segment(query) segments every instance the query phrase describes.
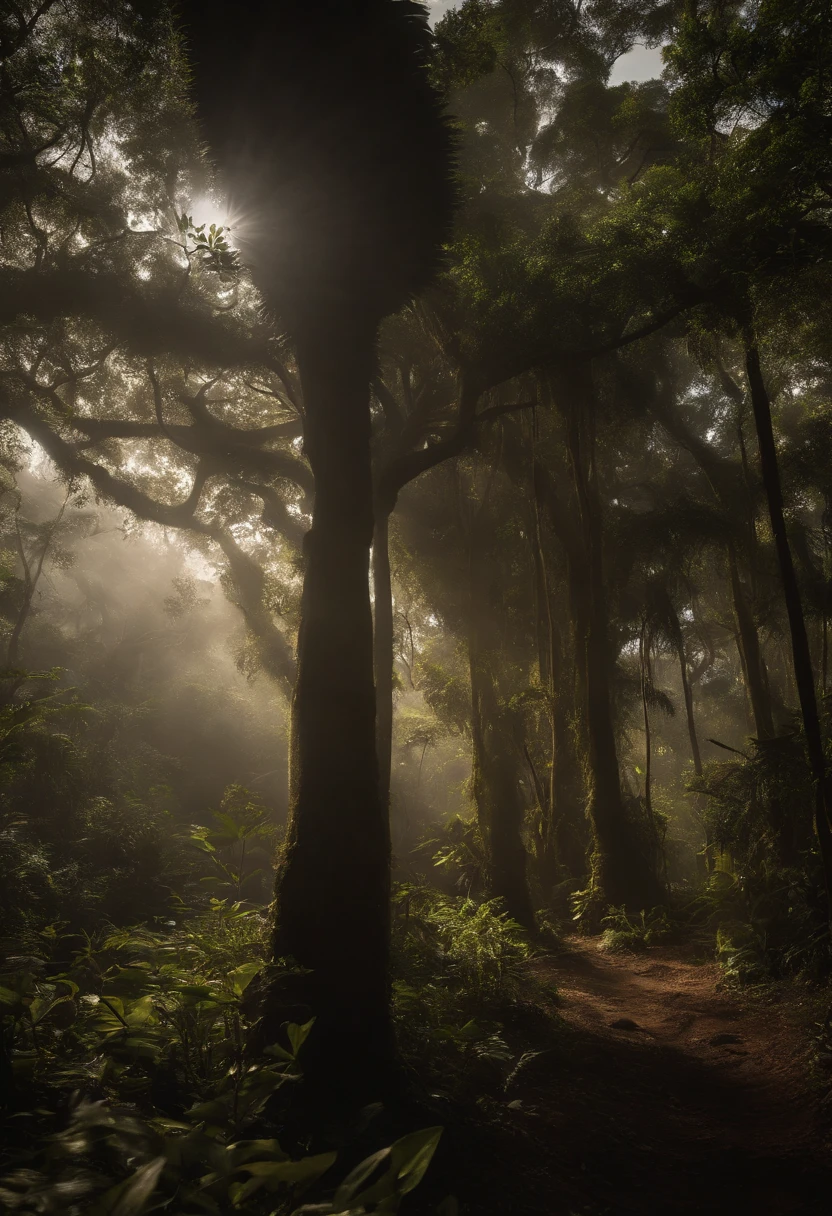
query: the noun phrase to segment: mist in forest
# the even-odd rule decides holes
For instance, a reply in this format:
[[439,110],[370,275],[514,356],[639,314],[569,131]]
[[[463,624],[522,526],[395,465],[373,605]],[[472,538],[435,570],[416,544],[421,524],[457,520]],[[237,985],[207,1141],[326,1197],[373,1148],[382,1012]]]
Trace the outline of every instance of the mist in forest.
[[[60,671],[59,684],[98,704],[106,700],[111,716],[103,732],[117,748],[147,748],[168,805],[184,823],[208,818],[230,784],[246,785],[269,805],[276,824],[285,825],[288,754],[288,703],[252,657],[243,615],[223,589],[217,566],[161,528],[139,523],[63,483],[48,461],[33,457],[4,502],[5,561],[17,581],[22,579],[17,530],[31,565],[46,557],[20,641],[20,663],[32,671]],[[394,595],[397,652],[391,818],[397,872],[424,877],[432,871],[437,828],[467,817],[471,796],[471,742],[464,704],[458,705],[456,721],[429,684],[431,663],[441,659],[465,685],[465,638],[454,635],[425,602],[408,602],[404,587]],[[667,819],[665,846],[673,882],[695,882],[696,858],[706,843],[703,828],[685,788],[693,774],[678,657],[660,640],[651,659],[652,775],[654,804]],[[720,759],[720,746],[741,749],[750,728],[740,666],[718,634],[702,640],[696,658],[693,707],[705,760]],[[638,636],[624,641],[617,659],[622,701],[622,776],[628,795],[636,801],[644,794],[645,745]],[[528,763],[518,769],[517,783],[528,814],[535,806],[535,775]],[[435,878],[450,889],[466,890],[466,876],[445,877],[440,866]],[[788,726],[787,697],[779,694],[782,724]],[[788,665],[781,660],[780,679],[788,680]]]
[[832,26],[826,0],[60,0],[0,0],[0,1210],[45,1216],[206,1216],[572,1216],[827,1215],[829,1186],[832,942],[832,342]]
[[[49,462],[33,454],[28,468],[19,472],[13,492],[8,490],[2,500],[6,611],[13,622],[23,609],[24,556],[32,578],[39,574],[12,665],[50,676],[49,692],[91,706],[71,732],[79,744],[130,767],[116,779],[119,797],[135,801],[132,815],[141,818],[147,798],[181,824],[207,820],[230,784],[246,785],[268,804],[277,822],[285,819],[286,777],[286,705],[274,688],[247,668],[245,627],[240,612],[224,595],[216,568],[156,526],[140,524],[61,479]],[[111,793],[112,773],[105,777],[102,792]]]

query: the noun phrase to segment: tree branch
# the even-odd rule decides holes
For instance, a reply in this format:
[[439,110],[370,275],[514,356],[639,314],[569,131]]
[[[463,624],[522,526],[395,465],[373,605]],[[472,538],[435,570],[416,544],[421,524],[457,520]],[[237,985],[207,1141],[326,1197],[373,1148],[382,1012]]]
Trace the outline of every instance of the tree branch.
[[453,457],[460,455],[472,440],[478,426],[482,423],[493,421],[504,415],[533,407],[535,402],[531,401],[491,406],[477,415],[476,407],[480,397],[480,388],[462,375],[456,426],[448,436],[424,447],[395,455],[381,472],[377,480],[376,495],[377,510],[389,512],[393,510],[400,490],[422,473]]
[[207,308],[195,307],[193,300],[183,304],[174,292],[145,290],[129,286],[121,275],[75,269],[41,271],[0,268],[0,324],[9,325],[26,316],[48,322],[60,317],[84,316],[95,320],[133,351],[146,356],[169,352],[201,358],[211,366],[250,365],[268,366],[274,363],[265,335],[258,341],[216,318]]

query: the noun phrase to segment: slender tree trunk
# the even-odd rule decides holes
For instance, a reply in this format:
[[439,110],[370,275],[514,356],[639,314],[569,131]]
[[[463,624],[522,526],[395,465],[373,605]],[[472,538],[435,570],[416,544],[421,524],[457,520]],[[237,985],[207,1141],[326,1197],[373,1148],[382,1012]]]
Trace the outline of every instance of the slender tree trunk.
[[682,645],[679,650],[680,670],[686,714],[687,727],[695,776],[701,777],[702,771],[701,753],[696,729],[692,691],[688,674],[684,646]]
[[648,699],[648,691],[650,678],[649,671],[649,641],[647,637],[647,622],[643,621],[639,639],[642,707],[645,738],[645,809],[651,822],[653,818],[651,778],[652,749]]
[[382,507],[377,507],[374,533],[372,562],[374,601],[374,633],[373,640],[376,699],[376,732],[379,775],[379,795],[382,808],[386,810],[389,806],[390,793],[393,722],[393,612],[391,574],[389,554],[389,515]]
[[832,828],[829,821],[832,792],[826,763],[809,645],[798,584],[785,522],[782,489],[773,430],[769,397],[761,369],[758,350],[752,339],[746,345],[746,368],[758,438],[762,473],[788,616],[795,678],[799,697],[810,765],[815,784],[815,824],[825,875],[828,895],[832,894]]
[[821,694],[826,697],[828,686],[828,670],[829,648],[828,644],[830,583],[829,572],[830,545],[829,540],[829,505],[828,500],[825,505],[822,521],[822,532],[824,540],[823,579],[822,645],[821,672]]
[[702,774],[701,753],[696,729],[692,690],[689,677],[683,632],[679,618],[672,600],[668,597],[668,611],[672,614],[670,619],[674,644],[679,662],[682,688],[686,714],[686,721],[695,775],[699,778]]
[[[702,762],[695,720],[692,690],[688,673],[683,635],[677,617],[676,639],[688,733],[695,776],[698,778],[702,776]],[[697,855],[697,865],[703,879],[712,871],[712,843],[706,830],[704,852]],[[702,794],[695,794],[694,801],[701,811],[704,800]]]
[[645,736],[645,811],[653,848],[653,868],[656,874],[662,872],[666,883],[666,863],[664,858],[662,840],[654,813],[652,786],[652,735],[649,710],[649,695],[653,684],[651,657],[651,637],[647,622],[643,621],[640,639],[642,705]]
[[746,594],[741,582],[736,553],[732,542],[727,549],[733,602],[738,629],[742,662],[756,735],[763,739],[773,738],[775,733],[768,677],[757,628]]
[[[379,796],[373,673],[373,635],[369,587],[369,560],[373,531],[373,489],[370,456],[369,388],[374,358],[375,327],[330,316],[297,341],[297,355],[305,402],[305,448],[314,473],[316,493],[312,527],[305,542],[306,564],[298,645],[298,674],[292,710],[289,830],[276,884],[274,956],[291,958],[310,972],[300,981],[299,1015],[317,1017],[306,1055],[306,1068],[320,1084],[343,1088],[348,1075],[356,1100],[375,1090],[393,1053],[389,1012],[389,922],[390,844],[387,815]],[[262,1036],[273,1042],[287,1013],[278,985],[265,1010]]]
[[[768,679],[757,627],[751,605],[756,574],[756,557],[757,545],[746,448],[741,424],[737,429],[740,446],[742,479],[746,492],[739,502],[736,493],[736,472],[688,428],[677,411],[664,404],[656,411],[661,424],[678,443],[689,451],[705,474],[733,532],[727,548],[732,597],[738,630],[738,649],[753,721],[752,727],[758,738],[770,738],[774,736],[773,717]],[[720,366],[723,389],[742,409],[743,391]],[[746,556],[752,589],[750,597],[740,577],[737,549],[737,537]]]

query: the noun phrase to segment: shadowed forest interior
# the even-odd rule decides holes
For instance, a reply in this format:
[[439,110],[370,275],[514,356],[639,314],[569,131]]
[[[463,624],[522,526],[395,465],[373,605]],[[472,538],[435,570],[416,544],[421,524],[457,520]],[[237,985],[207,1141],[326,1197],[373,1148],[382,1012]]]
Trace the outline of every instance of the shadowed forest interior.
[[832,1126],[832,12],[827,0],[205,0],[0,0],[0,1210],[41,1216],[370,1216],[598,1216],[830,1212]]

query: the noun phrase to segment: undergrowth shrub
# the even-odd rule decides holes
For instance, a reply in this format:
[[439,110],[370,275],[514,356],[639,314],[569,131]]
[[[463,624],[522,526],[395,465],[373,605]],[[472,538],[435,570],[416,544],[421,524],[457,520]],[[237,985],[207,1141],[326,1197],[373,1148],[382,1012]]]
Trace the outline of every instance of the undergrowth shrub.
[[728,853],[745,869],[766,864],[788,869],[799,865],[803,854],[813,846],[813,785],[806,758],[802,734],[796,727],[791,733],[769,740],[751,740],[749,753],[728,761],[712,761],[705,766],[702,776],[691,781],[689,788],[692,792],[705,795],[703,821],[711,846]]
[[733,760],[709,764],[691,789],[707,797],[703,816],[712,850],[721,855],[720,865],[687,909],[688,921],[701,938],[716,935],[716,955],[729,979],[746,984],[793,974],[818,980],[828,976],[832,967],[828,928],[827,900],[822,867],[813,831],[813,789],[801,732],[796,729],[773,740],[751,741],[749,753]]
[[[421,1181],[439,1140],[441,1127],[411,1133],[359,1164],[337,1187],[336,1152],[286,1152],[274,1121],[281,1092],[303,1084],[301,1052],[313,1023],[287,1025],[285,1043],[272,1045],[255,1061],[244,1052],[248,1026],[242,1002],[245,989],[266,961],[267,920],[261,911],[215,899],[209,911],[160,928],[116,931],[72,949],[61,934],[44,935],[40,954],[7,959],[0,975],[0,1085],[8,1106],[0,1165],[0,1206],[4,1211],[59,1216],[135,1216],[144,1211],[174,1211],[181,1216],[245,1212],[255,1216],[278,1216],[291,1212],[336,1216],[397,1212],[401,1199]],[[314,1206],[296,1206],[304,1191],[319,1183]],[[442,1206],[443,1216],[454,1216],[450,1200]]]
[[423,1070],[426,1066],[446,1083],[454,1077],[461,1084],[511,1060],[513,1054],[506,1043],[501,1018],[508,1005],[517,1000],[522,966],[533,953],[523,929],[506,915],[497,900],[479,902],[467,897],[452,897],[427,887],[404,885],[397,888],[393,901],[394,985],[394,1015],[399,1041],[406,1059]]
[[430,855],[434,869],[438,872],[437,877],[447,883],[450,890],[468,896],[476,896],[481,890],[487,866],[484,846],[480,829],[475,816],[464,816],[456,814],[442,824],[434,826],[434,835],[419,846],[419,850]]
[[673,940],[678,934],[678,928],[671,920],[666,909],[655,907],[648,913],[644,910],[638,915],[628,915],[623,906],[618,908],[611,908],[608,914],[600,921],[603,929],[601,944],[603,949],[613,952],[628,951],[642,951],[651,946],[664,944]]
[[759,870],[717,871],[710,876],[701,893],[688,907],[687,914],[694,931],[707,938],[716,933],[716,953],[727,977],[741,983],[753,983],[794,974],[812,980],[826,979],[832,969],[825,891],[819,857],[812,853],[806,856],[803,866],[787,870],[768,863]]

